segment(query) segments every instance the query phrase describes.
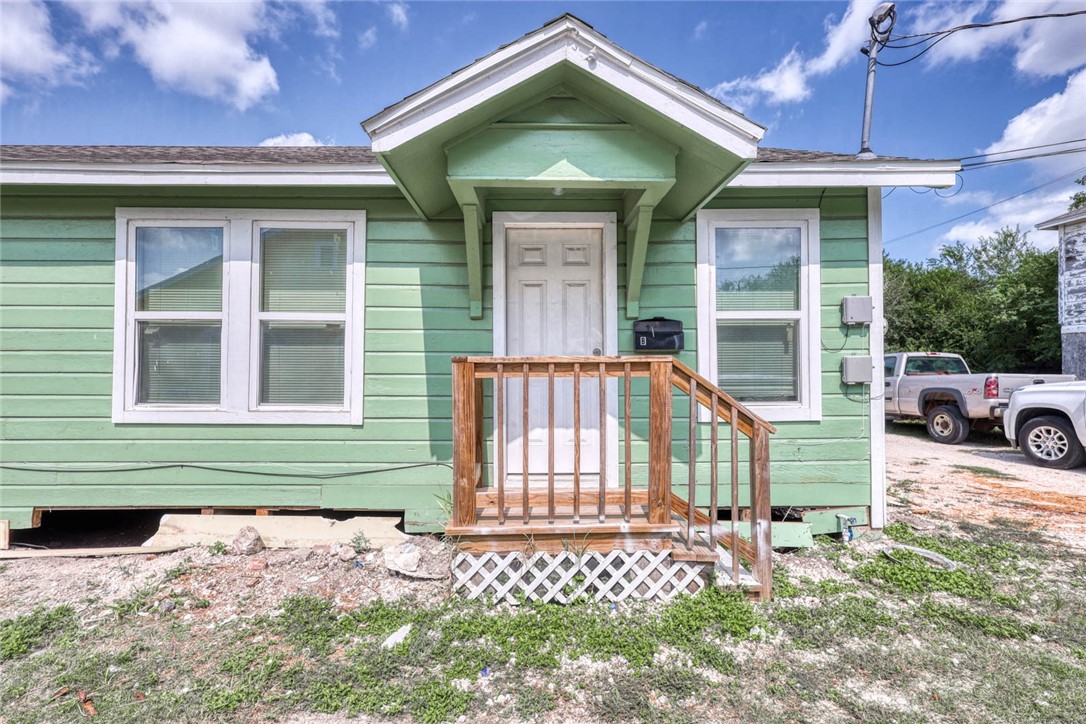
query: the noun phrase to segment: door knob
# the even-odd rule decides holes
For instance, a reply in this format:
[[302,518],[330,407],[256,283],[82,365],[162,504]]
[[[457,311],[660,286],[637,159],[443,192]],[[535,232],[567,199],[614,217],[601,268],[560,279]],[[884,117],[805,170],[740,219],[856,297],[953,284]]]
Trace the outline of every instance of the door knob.
[[595,356],[600,356],[601,354],[601,349],[599,348],[594,348],[592,351],[592,355]]

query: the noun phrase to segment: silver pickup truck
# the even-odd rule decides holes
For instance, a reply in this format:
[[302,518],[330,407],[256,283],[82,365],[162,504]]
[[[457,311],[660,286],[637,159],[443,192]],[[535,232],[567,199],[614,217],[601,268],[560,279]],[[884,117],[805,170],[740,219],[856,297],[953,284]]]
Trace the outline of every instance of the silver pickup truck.
[[1075,380],[1074,375],[986,374],[973,374],[960,356],[955,354],[926,352],[899,352],[885,355],[885,413],[888,419],[926,419],[928,435],[938,443],[959,444],[965,440],[971,429],[988,430],[1000,423],[1012,392],[1022,386]]

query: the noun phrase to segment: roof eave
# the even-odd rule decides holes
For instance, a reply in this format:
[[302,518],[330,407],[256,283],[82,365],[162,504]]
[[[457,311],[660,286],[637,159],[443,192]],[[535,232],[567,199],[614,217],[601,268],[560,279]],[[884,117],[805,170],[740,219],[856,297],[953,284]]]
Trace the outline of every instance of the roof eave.
[[752,163],[729,184],[729,188],[742,187],[866,187],[907,186],[945,188],[953,186],[956,182],[956,174],[962,169],[958,161],[931,161],[885,160],[875,160],[871,161],[789,162],[772,162]]
[[179,163],[125,164],[16,161],[0,163],[0,184],[32,185],[149,186],[192,185],[197,186],[224,186],[239,185],[262,186],[395,186],[392,179],[381,165],[358,166],[341,164],[194,164]]
[[1073,210],[1035,225],[1036,230],[1057,230],[1062,226],[1083,221],[1086,221],[1086,206],[1084,208]]

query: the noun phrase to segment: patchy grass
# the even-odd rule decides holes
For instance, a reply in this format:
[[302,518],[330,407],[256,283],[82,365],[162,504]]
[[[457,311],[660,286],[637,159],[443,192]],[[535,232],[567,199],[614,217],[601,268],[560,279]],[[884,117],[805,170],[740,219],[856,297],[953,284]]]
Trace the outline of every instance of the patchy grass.
[[[775,601],[754,607],[743,594],[715,588],[662,605],[548,604],[526,602],[514,607],[462,601],[380,601],[342,608],[320,594],[287,597],[266,617],[210,620],[216,612],[197,607],[197,597],[176,591],[192,577],[173,568],[114,605],[115,615],[102,603],[84,603],[93,616],[67,608],[45,609],[0,624],[0,719],[18,724],[79,719],[73,691],[91,691],[102,721],[267,721],[311,713],[421,722],[468,720],[646,722],[859,720],[864,721],[1076,721],[1086,707],[1086,561],[1033,533],[1002,526],[949,526],[921,535],[905,526],[890,526],[885,539],[936,551],[960,564],[951,572],[907,551],[892,551],[895,561],[882,554],[881,543],[846,544],[826,537],[812,550],[776,556]],[[144,615],[163,594],[185,601],[184,615]],[[386,637],[410,623],[404,642],[384,649]]]
[[1013,481],[1019,481],[1020,479],[1001,471],[986,467],[978,466],[954,464],[950,466],[952,469],[967,472],[993,479]]

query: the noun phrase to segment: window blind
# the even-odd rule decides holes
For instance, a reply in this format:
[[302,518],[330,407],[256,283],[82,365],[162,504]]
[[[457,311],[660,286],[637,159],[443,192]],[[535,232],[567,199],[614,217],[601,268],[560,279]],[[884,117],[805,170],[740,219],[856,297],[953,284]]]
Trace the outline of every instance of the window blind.
[[799,228],[723,227],[716,229],[716,311],[795,310],[800,309],[800,265],[802,237]]
[[261,295],[261,312],[318,312],[344,313],[346,302],[346,233],[341,230],[276,228],[265,228],[260,231],[262,276]]
[[136,228],[136,310],[141,311],[222,311],[222,297],[223,229],[202,227],[171,227],[141,226]]
[[798,363],[796,339],[797,323],[791,320],[768,321],[720,321],[717,325],[717,345],[718,379],[720,387],[742,402],[778,402],[798,400]]
[[159,322],[138,322],[138,403],[198,403],[217,404],[220,400],[221,357],[221,322]]
[[344,374],[344,349],[345,329],[342,323],[263,322],[261,333],[261,403],[289,405],[309,404],[318,405],[343,405],[345,401]]

